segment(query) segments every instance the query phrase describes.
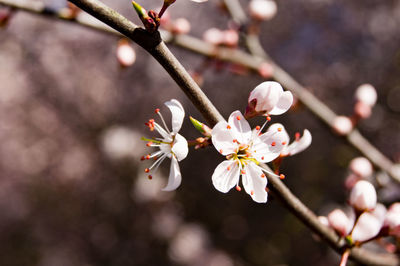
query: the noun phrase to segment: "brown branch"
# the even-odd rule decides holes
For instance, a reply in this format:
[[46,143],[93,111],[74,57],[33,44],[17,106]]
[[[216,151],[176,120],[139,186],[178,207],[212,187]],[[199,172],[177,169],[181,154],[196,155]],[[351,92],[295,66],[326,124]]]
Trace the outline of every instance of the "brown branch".
[[[155,58],[166,70],[188,96],[197,108],[212,126],[223,118],[186,71],[183,67],[172,54],[161,40],[158,34],[150,34],[139,28],[134,24],[119,14],[103,4],[94,0],[70,0],[70,1],[123,34],[135,41],[155,57]],[[342,251],[345,246],[338,238],[332,230],[320,223],[314,213],[310,210],[296,197],[291,192],[277,177],[270,175],[269,180],[271,191],[283,202],[285,206],[299,218],[305,225],[309,227],[323,239],[327,241],[331,247],[338,251]],[[400,265],[399,259],[395,256],[387,254],[374,254],[368,251],[363,250],[353,249],[351,253],[352,258],[361,263],[375,265]],[[243,61],[254,69],[257,69],[255,65],[261,63],[262,59],[248,55],[239,51],[235,51],[231,54],[232,50],[220,49],[218,55],[223,58],[230,56],[233,62],[242,56]],[[181,42],[196,41],[198,45],[202,42],[186,36],[182,36],[175,39],[177,43]],[[201,47],[191,47],[192,50],[197,50],[202,53],[210,53],[208,44]],[[300,94],[295,92],[298,96],[307,99],[307,97],[313,97],[310,93],[302,90]],[[5,4],[9,3],[9,6],[16,6],[9,0],[0,0],[0,3]],[[293,80],[289,79],[289,86],[297,83]],[[37,8],[34,12],[38,13],[45,12]],[[77,21],[83,25],[90,27],[90,25]],[[251,57],[254,61],[250,62]],[[283,77],[285,72],[281,73]],[[334,113],[330,114],[334,117]]]
[[[236,49],[224,48],[220,47],[217,51],[218,59],[229,62],[242,65],[257,72],[262,62],[269,62],[274,69],[273,78],[281,83],[286,88],[292,91],[305,106],[313,113],[332,128],[332,123],[337,115],[327,106],[323,103],[275,63],[269,57],[260,44],[258,37],[255,35],[246,35],[246,44],[253,55],[247,53]],[[95,30],[107,32],[112,34],[121,35],[119,32],[100,22],[93,21],[84,16],[79,16],[75,19],[71,19],[64,17],[56,11],[47,9],[44,3],[40,2],[21,0],[0,0],[0,4],[6,5],[11,7],[29,12],[48,16],[49,17],[80,24],[81,25]],[[377,167],[388,173],[395,181],[400,182],[400,173],[391,161],[378,150],[355,129],[346,136],[347,141],[365,156]],[[216,50],[214,46],[199,39],[186,35],[173,35],[166,31],[160,30],[162,38],[165,42],[170,42],[180,47],[205,56],[215,57]],[[247,19],[243,12],[233,11],[236,15],[236,23],[247,23]],[[225,0],[229,10],[235,10],[242,7],[236,5],[236,0]]]

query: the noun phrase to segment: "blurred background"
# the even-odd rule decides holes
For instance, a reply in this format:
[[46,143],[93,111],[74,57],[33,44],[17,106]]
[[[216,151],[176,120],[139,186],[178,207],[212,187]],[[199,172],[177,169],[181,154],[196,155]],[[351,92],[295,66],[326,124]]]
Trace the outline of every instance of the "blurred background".
[[[165,162],[150,181],[144,171],[150,163],[140,161],[140,157],[152,151],[140,138],[157,136],[143,124],[154,117],[154,109],[159,108],[168,121],[171,115],[163,103],[172,98],[178,99],[185,107],[186,114],[202,120],[200,114],[156,61],[135,44],[136,62],[130,67],[121,69],[116,58],[118,37],[93,31],[73,24],[17,11],[6,27],[0,30],[0,265],[10,266],[27,265],[54,266],[77,265],[203,265],[222,266],[245,265],[338,265],[339,258],[326,244],[315,241],[310,231],[271,196],[266,204],[257,204],[244,192],[231,191],[225,195],[215,190],[210,178],[218,163],[224,159],[212,148],[190,151],[189,155],[180,165],[183,177],[182,185],[174,192],[161,192],[168,176],[169,162]],[[351,116],[354,103],[354,91],[361,83],[370,83],[378,89],[378,101],[370,118],[359,123],[359,130],[380,150],[395,162],[400,161],[400,45],[400,5],[399,1],[353,0],[288,0],[277,1],[278,13],[272,20],[261,24],[261,42],[273,59],[337,113]],[[281,169],[286,176],[285,183],[316,214],[325,214],[334,207],[344,205],[348,194],[343,185],[349,161],[360,154],[302,106],[272,120],[284,124],[292,138],[297,131],[310,130],[313,136],[313,143],[305,152],[285,160]],[[216,68],[212,66],[204,71],[202,89],[226,118],[234,110],[245,110],[248,93],[264,79],[255,74],[237,75],[231,72],[228,63]],[[227,29],[231,23],[228,15],[221,11],[216,0],[201,4],[181,0],[170,8],[171,18],[185,17],[193,24],[190,34],[199,37],[210,27]],[[198,69],[204,64],[205,58],[169,44],[173,52],[188,70]],[[106,4],[138,23],[129,1],[106,0]],[[379,190],[380,202],[387,203],[399,199],[398,184]],[[181,132],[188,139],[199,137],[187,118]],[[138,1],[147,9],[159,10],[162,0]],[[47,0],[47,4],[55,8],[64,7],[63,1]],[[254,118],[251,124],[255,125],[261,122]],[[249,1],[241,1],[245,8]]]

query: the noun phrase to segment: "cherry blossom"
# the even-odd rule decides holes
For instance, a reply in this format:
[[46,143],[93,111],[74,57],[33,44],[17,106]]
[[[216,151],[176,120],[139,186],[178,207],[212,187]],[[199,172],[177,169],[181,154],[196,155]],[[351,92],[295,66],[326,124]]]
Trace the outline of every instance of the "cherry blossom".
[[369,240],[378,235],[384,223],[385,216],[386,212],[386,208],[381,204],[377,204],[375,208],[372,212],[365,212],[361,214],[356,223],[351,234],[352,240],[356,242],[365,242]]
[[[172,116],[172,131],[169,130],[161,114],[159,109],[156,109],[156,113],[160,116],[164,128],[154,121],[154,119],[150,119],[146,124],[152,132],[155,129],[161,136],[161,138],[149,139],[141,138],[144,140],[149,141],[146,146],[153,147],[158,147],[160,150],[146,156],[142,156],[142,160],[147,159],[147,160],[152,158],[156,160],[150,167],[145,169],[145,173],[155,172],[165,158],[171,158],[171,163],[169,177],[167,186],[162,190],[167,191],[171,191],[176,189],[181,183],[181,174],[178,162],[186,158],[188,151],[188,141],[181,135],[178,132],[182,126],[185,113],[183,108],[179,101],[173,99],[164,103],[170,109]],[[149,179],[151,179],[152,175],[149,175]]]
[[242,176],[242,183],[246,192],[251,196],[254,201],[261,203],[266,203],[268,194],[265,189],[267,184],[267,179],[265,174],[263,173],[264,169],[259,166],[259,163],[264,163],[272,161],[279,156],[282,150],[288,144],[288,139],[281,124],[272,124],[264,134],[261,134],[262,128],[258,126],[252,130],[240,111],[234,111],[229,117],[228,122],[222,121],[216,124],[212,130],[212,142],[214,147],[223,155],[228,159],[218,165],[212,176],[212,181],[215,188],[221,192],[226,193],[232,188],[236,186],[237,191],[241,190],[239,183],[240,176]]
[[293,97],[292,93],[288,91],[284,91],[282,87],[279,83],[271,81],[267,81],[258,85],[250,94],[248,100],[248,105],[246,109],[245,116],[248,118],[253,117],[257,115],[279,115],[285,113],[289,109],[293,102]]
[[277,12],[277,5],[274,1],[270,0],[251,0],[249,4],[249,9],[250,15],[254,18],[258,20],[269,20],[273,18]]
[[374,106],[377,100],[377,93],[375,88],[370,84],[362,84],[357,88],[355,93],[355,97],[358,102],[361,102],[371,107]]
[[377,196],[376,191],[373,185],[367,181],[363,180],[359,181],[358,181],[352,189],[350,194],[349,203],[358,211],[363,211],[370,210],[374,209],[377,203]]

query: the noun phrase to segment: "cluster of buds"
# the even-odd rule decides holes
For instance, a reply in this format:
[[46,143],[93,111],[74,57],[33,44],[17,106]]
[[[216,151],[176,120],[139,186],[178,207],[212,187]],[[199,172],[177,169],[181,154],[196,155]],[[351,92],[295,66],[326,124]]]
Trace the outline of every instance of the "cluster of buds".
[[362,119],[366,119],[370,117],[372,112],[372,109],[375,104],[377,100],[377,93],[375,88],[370,84],[364,84],[359,86],[356,90],[355,95],[355,99],[356,101],[354,107],[354,112],[352,117],[342,116],[338,116],[333,120],[332,127],[335,132],[340,135],[346,135],[350,133],[353,129],[356,124]]
[[[384,205],[377,202],[377,194],[373,185],[367,181],[363,180],[357,182],[351,190],[348,203],[352,208],[348,214],[338,208],[329,213],[327,218],[328,224],[331,227],[336,231],[339,236],[344,238],[350,247],[353,246],[358,246],[376,239],[387,236],[392,236],[399,239],[400,235],[400,203],[395,203],[390,206],[388,211]],[[326,219],[320,219],[323,221]]]

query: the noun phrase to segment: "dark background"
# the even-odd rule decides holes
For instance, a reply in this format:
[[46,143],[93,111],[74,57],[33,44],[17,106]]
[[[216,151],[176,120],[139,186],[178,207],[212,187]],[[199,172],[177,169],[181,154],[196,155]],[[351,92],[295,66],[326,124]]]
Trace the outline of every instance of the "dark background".
[[[158,107],[169,121],[170,113],[163,103],[174,97],[184,105],[187,114],[201,119],[200,114],[156,61],[136,45],[137,61],[131,68],[120,69],[115,54],[118,38],[66,23],[18,11],[7,27],[0,30],[0,265],[29,265],[52,266],[77,265],[210,265],[217,266],[244,265],[338,265],[338,257],[326,244],[315,241],[307,228],[271,196],[267,204],[257,204],[243,191],[224,194],[214,189],[211,182],[212,171],[223,158],[212,148],[190,152],[188,157],[180,163],[184,181],[176,192],[160,192],[168,176],[169,162],[165,162],[150,182],[142,170],[149,166],[149,162],[140,162],[139,158],[150,151],[139,138],[156,136],[145,128],[144,122],[154,117],[154,109]],[[371,118],[361,122],[358,128],[377,148],[394,161],[399,161],[400,99],[400,26],[400,5],[398,1],[346,0],[278,0],[278,14],[273,20],[262,24],[261,41],[274,60],[303,84],[338,114],[351,115],[354,102],[354,91],[361,83],[372,83],[378,90],[378,102]],[[311,147],[302,153],[284,161],[282,171],[286,176],[285,183],[305,204],[318,214],[325,214],[334,207],[345,205],[347,193],[343,185],[349,161],[360,154],[303,107],[272,119],[284,124],[292,138],[295,132],[308,128],[314,137]],[[219,70],[211,67],[204,72],[203,90],[226,118],[234,110],[245,110],[248,93],[263,80],[255,74],[233,75],[227,67]],[[228,28],[229,17],[217,8],[217,1],[198,4],[185,0],[179,0],[170,9],[173,18],[186,17],[192,22],[191,34],[200,37],[209,27]],[[198,69],[206,59],[170,45],[173,52],[188,70]],[[108,1],[103,1],[137,23],[130,1]],[[397,186],[380,189],[381,202],[399,200]],[[197,134],[187,118],[181,133],[188,138],[197,138]],[[140,1],[145,8],[158,10],[162,1]],[[62,2],[46,1],[54,7],[62,6]],[[253,120],[252,126],[261,121]]]

